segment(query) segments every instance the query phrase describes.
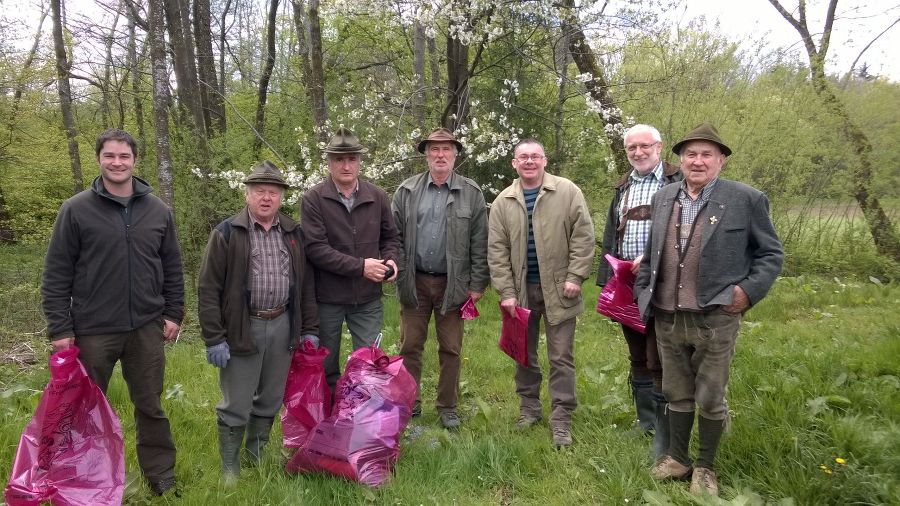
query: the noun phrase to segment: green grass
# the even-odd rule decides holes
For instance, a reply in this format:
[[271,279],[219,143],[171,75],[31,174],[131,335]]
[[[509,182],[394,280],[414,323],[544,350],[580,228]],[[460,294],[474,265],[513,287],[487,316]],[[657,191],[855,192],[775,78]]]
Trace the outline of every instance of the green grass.
[[[482,317],[467,325],[460,407],[464,428],[452,434],[441,429],[433,405],[437,371],[436,349],[432,338],[426,348],[423,383],[424,414],[408,427],[392,481],[377,490],[325,475],[285,475],[280,454],[273,450],[261,466],[244,470],[238,486],[228,490],[220,483],[214,407],[220,396],[215,369],[207,364],[192,309],[180,342],[169,348],[165,403],[179,451],[177,471],[183,497],[153,498],[141,479],[134,455],[134,427],[127,391],[118,371],[109,387],[109,400],[121,417],[125,435],[128,476],[125,504],[516,504],[699,504],[683,483],[656,484],[647,476],[649,440],[630,431],[633,417],[627,385],[626,347],[617,327],[593,312],[592,303],[579,321],[576,342],[579,406],[573,424],[574,447],[566,451],[553,451],[546,422],[520,433],[511,427],[517,415],[513,362],[496,348],[499,325],[496,296],[490,293],[479,306]],[[729,395],[733,431],[724,437],[717,464],[723,498],[708,504],[899,504],[900,490],[900,286],[802,277],[779,279],[769,297],[747,315],[739,340]],[[43,328],[36,296],[41,254],[28,248],[3,248],[0,263],[9,274],[0,279],[3,355],[17,342],[33,343],[37,363],[28,367],[5,361],[0,367],[0,476],[7,479],[21,430],[29,420],[47,379],[47,345],[32,333]],[[387,296],[384,348],[395,354],[399,323],[396,298]],[[586,284],[587,300],[596,300],[597,288]],[[542,343],[542,366],[547,366]]]

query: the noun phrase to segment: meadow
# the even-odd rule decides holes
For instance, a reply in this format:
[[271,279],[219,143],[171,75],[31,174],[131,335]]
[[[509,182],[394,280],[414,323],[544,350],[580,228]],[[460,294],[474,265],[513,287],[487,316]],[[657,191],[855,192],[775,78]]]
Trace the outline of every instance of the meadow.
[[[188,283],[188,316],[179,342],[169,347],[164,400],[179,451],[177,470],[181,496],[153,497],[142,480],[134,455],[134,427],[126,388],[117,371],[108,391],[110,403],[120,415],[126,440],[127,480],[124,504],[272,504],[502,504],[726,504],[743,505],[900,504],[900,311],[900,286],[877,279],[847,279],[799,276],[779,278],[769,296],[744,317],[729,395],[732,431],[724,437],[717,464],[722,498],[692,498],[685,483],[656,483],[647,475],[649,440],[632,429],[634,418],[627,381],[626,349],[619,328],[592,310],[599,290],[591,281],[585,284],[587,308],[579,320],[576,341],[579,405],[573,424],[574,446],[559,452],[551,447],[547,421],[524,432],[512,428],[519,408],[513,385],[513,362],[496,348],[500,323],[496,295],[489,293],[479,305],[481,317],[467,324],[460,405],[463,428],[451,433],[441,428],[433,406],[438,363],[433,338],[428,343],[422,383],[424,413],[407,427],[393,479],[378,490],[325,475],[287,475],[283,470],[284,456],[278,452],[280,434],[274,434],[268,457],[256,468],[244,469],[237,487],[227,488],[220,482],[214,407],[219,398],[215,368],[207,364],[197,325],[192,281]],[[48,377],[46,360],[50,349],[44,338],[38,291],[42,250],[18,245],[0,249],[0,356],[0,477],[8,478],[20,435],[31,416]],[[383,348],[396,354],[399,312],[395,296],[387,294]]]

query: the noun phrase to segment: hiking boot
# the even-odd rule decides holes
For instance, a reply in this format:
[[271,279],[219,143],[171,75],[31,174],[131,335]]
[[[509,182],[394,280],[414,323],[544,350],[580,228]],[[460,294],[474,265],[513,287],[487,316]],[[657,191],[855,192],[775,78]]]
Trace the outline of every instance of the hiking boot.
[[418,417],[422,415],[421,401],[417,399],[414,403],[411,413],[411,417]]
[[691,494],[700,495],[707,493],[713,496],[718,496],[718,487],[715,472],[710,469],[703,467],[698,467],[693,470],[692,484],[691,482],[690,490]]
[[177,483],[175,478],[164,478],[164,479],[149,482],[149,488],[155,495],[160,496],[164,495],[168,491],[174,489],[174,494],[177,498],[181,496],[180,491],[178,491],[176,487]]
[[460,428],[461,422],[455,410],[442,411],[440,415],[441,423],[445,429],[455,429]]
[[525,413],[521,413],[518,418],[514,426],[519,429],[524,429],[528,428],[537,424],[541,421],[542,417],[539,415],[534,415]]
[[552,440],[553,446],[558,449],[572,445],[572,439],[570,429],[566,427],[560,426],[556,426],[552,428]]
[[685,480],[691,474],[692,468],[681,463],[669,455],[665,455],[656,461],[650,472],[651,477],[658,481],[662,481],[670,479]]

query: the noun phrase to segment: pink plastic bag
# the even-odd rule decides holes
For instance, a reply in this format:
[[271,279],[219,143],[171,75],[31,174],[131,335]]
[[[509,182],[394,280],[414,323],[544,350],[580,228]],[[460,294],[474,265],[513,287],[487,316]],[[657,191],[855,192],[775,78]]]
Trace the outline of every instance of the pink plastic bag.
[[466,302],[462,305],[460,309],[460,313],[461,319],[466,320],[473,320],[480,315],[475,304],[475,303],[471,297],[469,297]]
[[329,352],[325,347],[315,348],[310,341],[304,341],[303,346],[295,350],[286,383],[284,398],[284,408],[281,413],[281,420],[284,444],[285,448],[299,448],[319,422],[331,414],[331,393],[326,380],[324,369],[324,362]]
[[502,317],[502,324],[500,340],[498,344],[500,348],[504,352],[518,363],[524,367],[528,367],[528,351],[527,347],[528,335],[528,324],[531,311],[526,308],[516,306],[516,317],[512,317],[501,305],[500,310]]
[[51,379],[42,395],[33,417],[22,434],[8,484],[5,490],[5,501],[12,506],[37,505],[44,502],[59,506],[119,505],[122,501],[125,479],[124,447],[119,420],[100,389],[90,379],[78,358],[79,350],[73,346],[50,356]]
[[645,325],[641,318],[637,304],[633,300],[633,288],[636,276],[631,270],[633,262],[616,258],[607,253],[605,257],[612,267],[613,274],[604,286],[599,296],[596,309],[598,313],[602,314],[635,330],[642,333],[646,332]]
[[287,464],[286,472],[326,472],[371,486],[379,486],[387,480],[399,455],[399,440],[411,417],[412,407],[417,394],[416,382],[403,365],[401,356],[388,357],[376,346],[358,349],[351,354],[344,373],[336,385],[336,397],[332,414],[317,425],[308,439]]

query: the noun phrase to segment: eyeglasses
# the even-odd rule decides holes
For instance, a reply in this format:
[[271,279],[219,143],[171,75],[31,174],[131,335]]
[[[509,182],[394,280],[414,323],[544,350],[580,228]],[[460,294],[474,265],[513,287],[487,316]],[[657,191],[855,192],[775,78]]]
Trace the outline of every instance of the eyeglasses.
[[630,153],[634,152],[638,149],[645,151],[650,149],[660,143],[658,142],[647,144],[632,144],[625,147],[626,151]]
[[515,157],[520,162],[527,162],[530,160],[539,161],[545,158],[544,155],[537,154],[529,155],[523,154]]

